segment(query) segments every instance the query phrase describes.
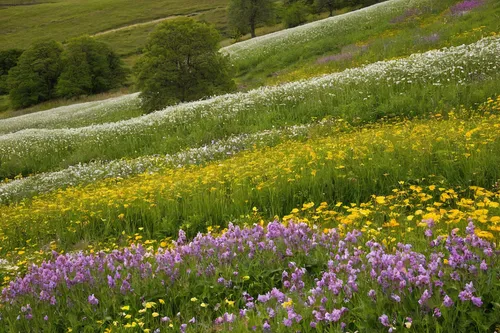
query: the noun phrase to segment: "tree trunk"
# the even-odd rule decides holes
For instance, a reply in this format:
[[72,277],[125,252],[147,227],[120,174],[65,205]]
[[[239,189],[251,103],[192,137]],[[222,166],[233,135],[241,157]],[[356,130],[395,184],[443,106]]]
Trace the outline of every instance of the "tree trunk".
[[255,28],[255,22],[252,21],[250,24],[250,28],[251,36],[252,38],[256,37]]

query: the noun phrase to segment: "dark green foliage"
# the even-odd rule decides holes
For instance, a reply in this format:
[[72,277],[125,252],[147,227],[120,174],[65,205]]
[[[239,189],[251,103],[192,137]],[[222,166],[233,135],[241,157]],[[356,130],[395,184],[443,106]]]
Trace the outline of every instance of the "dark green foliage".
[[17,66],[12,68],[9,72],[8,78],[8,82],[10,89],[10,94],[11,103],[14,108],[18,108],[27,107],[52,98],[55,96],[55,87],[62,68],[61,55],[63,49],[61,45],[54,41],[38,42],[26,50],[19,58]]
[[138,86],[141,91],[141,97],[144,109],[149,112],[180,102],[190,101],[234,90],[236,86],[230,76],[230,66],[228,58],[218,52],[220,36],[216,29],[206,24],[186,18],[182,18],[162,23],[150,36],[143,56],[139,61],[136,67]]
[[8,73],[10,69],[16,66],[19,58],[23,51],[16,49],[9,49],[11,50],[0,51],[0,95],[8,94],[9,90],[7,82]]
[[326,10],[329,12],[329,16],[333,16],[333,12],[334,10],[342,8],[350,4],[358,3],[361,1],[357,0],[316,0],[316,5],[319,12]]
[[283,22],[287,28],[294,27],[303,24],[307,22],[307,18],[310,13],[310,7],[303,1],[296,1],[291,3],[285,8],[283,16]]
[[231,0],[229,5],[228,12],[229,25],[240,34],[250,33],[252,37],[256,36],[255,30],[257,25],[267,23],[273,19],[274,13],[273,0]]
[[70,40],[65,49],[62,56],[64,68],[58,81],[56,89],[58,96],[68,98],[83,95],[94,94],[106,91],[119,86],[123,83],[127,75],[122,62],[107,44],[98,41],[90,37],[86,36]]

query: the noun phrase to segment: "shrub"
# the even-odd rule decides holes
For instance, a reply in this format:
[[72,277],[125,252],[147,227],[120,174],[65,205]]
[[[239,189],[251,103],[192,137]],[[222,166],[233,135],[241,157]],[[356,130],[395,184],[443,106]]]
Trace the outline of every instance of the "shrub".
[[70,40],[65,49],[62,55],[64,69],[58,81],[56,89],[58,96],[68,98],[83,95],[100,93],[111,89],[120,86],[125,79],[127,74],[122,62],[119,58],[117,54],[113,52],[109,46],[90,37],[86,36]]
[[22,50],[14,49],[9,49],[11,50],[0,51],[0,95],[8,94],[9,92],[7,81],[8,74],[9,70],[17,65],[18,60],[22,53]]
[[21,108],[30,106],[50,99],[55,96],[55,87],[62,68],[61,57],[63,50],[62,46],[55,41],[43,41],[35,44],[26,50],[20,57],[17,66],[12,68],[9,72],[8,77],[8,82],[10,90],[10,94],[11,103],[14,108]]

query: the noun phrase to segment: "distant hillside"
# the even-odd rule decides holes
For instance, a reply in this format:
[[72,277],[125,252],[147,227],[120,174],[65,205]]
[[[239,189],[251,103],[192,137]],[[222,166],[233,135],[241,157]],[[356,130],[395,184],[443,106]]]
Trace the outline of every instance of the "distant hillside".
[[225,10],[228,0],[150,0],[146,1],[124,0],[54,0],[50,1],[40,0],[27,1],[21,0],[0,0],[0,49],[19,48],[25,48],[37,40],[45,38],[55,39],[62,42],[70,38],[85,34],[94,34],[138,23],[142,23],[177,15],[190,15],[203,14],[203,19],[213,23],[218,19],[216,14],[213,19],[211,13],[217,13],[221,10]]

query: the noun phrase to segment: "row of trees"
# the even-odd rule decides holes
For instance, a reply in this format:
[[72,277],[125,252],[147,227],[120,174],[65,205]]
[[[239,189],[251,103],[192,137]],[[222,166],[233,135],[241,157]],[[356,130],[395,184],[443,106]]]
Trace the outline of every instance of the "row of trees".
[[237,36],[250,33],[252,37],[256,37],[256,26],[274,23],[278,17],[286,27],[290,28],[307,22],[309,15],[326,11],[332,16],[334,11],[340,9],[347,7],[368,6],[386,0],[284,0],[281,6],[274,0],[231,0],[228,9],[228,15],[229,23]]
[[34,44],[23,52],[16,50],[3,51],[0,55],[0,94],[9,94],[12,107],[17,108],[23,108],[58,97],[67,98],[103,92],[122,85],[126,78],[127,72],[120,58],[105,43],[97,41],[90,37],[81,37],[70,40],[64,47],[56,41],[45,41]]

